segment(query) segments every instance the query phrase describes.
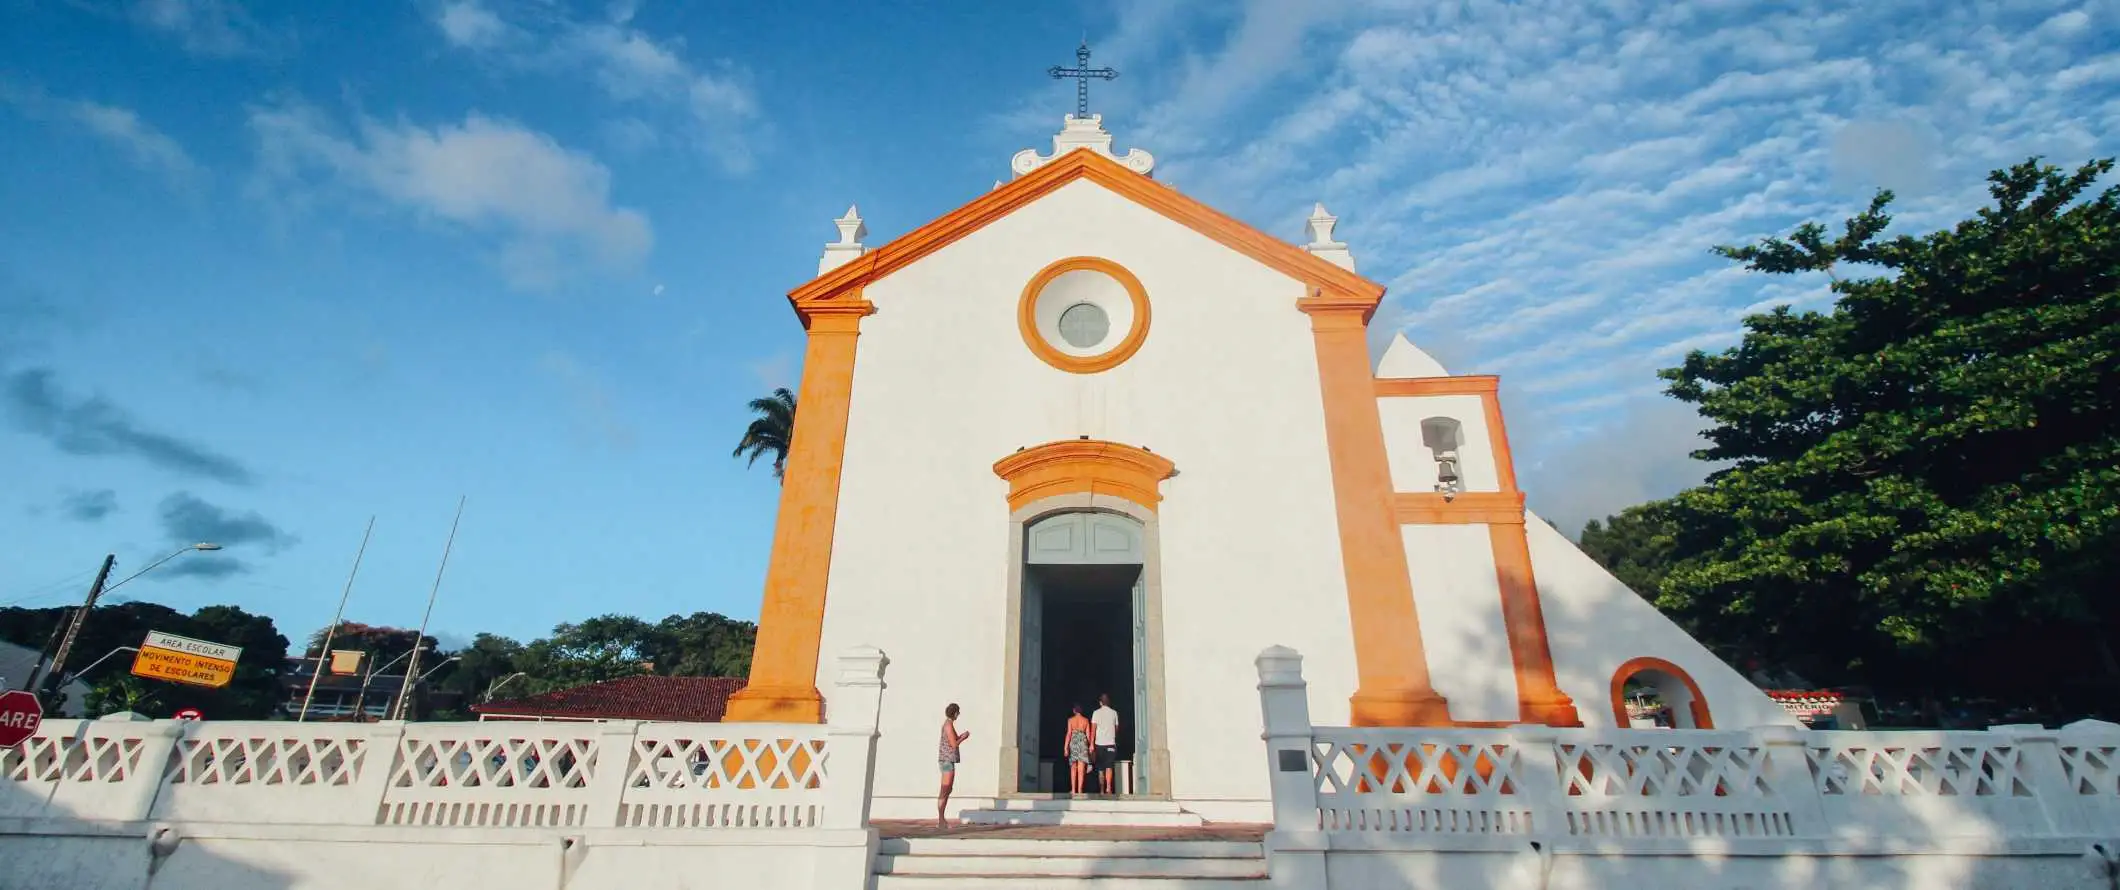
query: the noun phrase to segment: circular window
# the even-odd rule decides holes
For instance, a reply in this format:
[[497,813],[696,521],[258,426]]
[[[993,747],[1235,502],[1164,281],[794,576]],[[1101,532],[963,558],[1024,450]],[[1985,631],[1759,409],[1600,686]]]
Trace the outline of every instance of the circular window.
[[1059,320],[1060,337],[1068,344],[1079,349],[1089,349],[1101,344],[1109,332],[1109,318],[1103,310],[1093,303],[1085,302],[1074,304],[1062,313]]
[[1119,365],[1140,348],[1148,332],[1149,306],[1141,283],[1131,272],[1111,261],[1092,257],[1076,257],[1055,262],[1039,272],[1025,288],[1019,308],[1019,322],[1026,344],[1040,359],[1057,368],[1074,373],[1096,373]]

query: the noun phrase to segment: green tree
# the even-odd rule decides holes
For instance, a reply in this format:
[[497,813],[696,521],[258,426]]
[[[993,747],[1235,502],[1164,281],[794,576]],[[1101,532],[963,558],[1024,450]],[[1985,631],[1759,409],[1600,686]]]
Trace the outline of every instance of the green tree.
[[1589,520],[1580,533],[1578,543],[1585,552],[1638,594],[1653,601],[1658,595],[1663,577],[1674,558],[1675,530],[1659,501],[1631,507],[1602,521]]
[[1827,273],[1838,299],[1831,312],[1796,312],[1787,307],[1747,318],[1742,343],[1715,356],[1697,352],[1663,373],[1672,396],[1693,404],[1713,424],[1698,458],[1730,466],[1654,509],[1668,519],[1674,562],[1657,587],[1657,603],[1709,639],[1727,641],[1821,679],[2018,696],[2057,689],[2087,702],[2120,688],[2120,665],[2108,642],[2120,624],[2120,419],[2120,187],[2089,195],[2110,159],[2065,172],[2034,160],[1990,175],[1993,204],[1947,231],[1885,238],[1887,191],[1834,236],[1815,222],[1755,245],[1716,250],[1766,274]]
[[139,678],[122,674],[104,678],[96,683],[85,696],[84,706],[87,716],[96,717],[122,712],[130,712],[165,717],[175,712],[161,701],[161,684],[152,684]]
[[[124,676],[132,660],[129,652],[104,657],[123,647],[138,647],[149,631],[160,631],[243,648],[232,682],[224,688],[212,689],[145,680],[156,693],[155,698],[167,711],[188,706],[199,708],[214,719],[263,719],[272,715],[280,698],[279,676],[284,666],[288,644],[269,617],[252,614],[233,606],[206,606],[189,615],[156,603],[130,601],[99,606],[90,612],[64,669],[68,672],[88,672],[81,679],[93,688],[111,678]],[[55,625],[72,617],[72,608],[30,609],[0,608],[0,639],[40,649]]]
[[755,416],[747,427],[731,457],[747,457],[747,467],[754,465],[761,456],[771,455],[775,479],[783,478],[785,462],[792,442],[797,398],[787,388],[776,388],[770,396],[754,399],[747,404]]
[[638,618],[613,614],[556,626],[551,636],[527,645],[517,663],[529,675],[517,684],[528,694],[652,672],[653,626]]
[[748,677],[757,625],[709,612],[697,612],[688,616],[670,615],[656,625],[652,637],[651,655],[657,673],[680,676]]

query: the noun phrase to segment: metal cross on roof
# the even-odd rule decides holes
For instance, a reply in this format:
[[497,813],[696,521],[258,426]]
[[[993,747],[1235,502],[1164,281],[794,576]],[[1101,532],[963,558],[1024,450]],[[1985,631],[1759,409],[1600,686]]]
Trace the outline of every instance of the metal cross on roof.
[[1088,68],[1091,52],[1085,40],[1077,49],[1078,66],[1073,68],[1054,66],[1049,69],[1049,75],[1055,79],[1075,78],[1078,82],[1078,117],[1086,118],[1089,114],[1088,97],[1088,83],[1090,79],[1115,79],[1119,73],[1111,67],[1095,68]]

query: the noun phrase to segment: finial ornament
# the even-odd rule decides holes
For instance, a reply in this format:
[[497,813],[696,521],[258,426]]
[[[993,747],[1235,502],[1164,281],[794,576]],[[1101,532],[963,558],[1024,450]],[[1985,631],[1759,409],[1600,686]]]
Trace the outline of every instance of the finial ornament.
[[1152,175],[1154,160],[1151,154],[1139,148],[1132,148],[1123,156],[1112,152],[1113,136],[1101,126],[1101,115],[1076,116],[1071,114],[1065,118],[1063,129],[1053,137],[1053,153],[1041,156],[1035,149],[1023,149],[1012,158],[1011,168],[1016,177],[1022,176],[1074,150],[1089,150],[1117,162],[1136,173]]
[[1329,213],[1322,203],[1315,203],[1313,212],[1306,221],[1311,239],[1304,247],[1310,253],[1353,272],[1355,263],[1347,244],[1333,239],[1338,219]]
[[1048,69],[1049,76],[1055,79],[1073,78],[1077,80],[1078,91],[1076,116],[1089,117],[1088,84],[1091,79],[1115,79],[1119,73],[1111,67],[1089,68],[1091,53],[1085,38],[1079,46],[1076,54],[1078,62],[1074,69],[1055,65]]
[[850,245],[858,246],[861,240],[866,234],[866,225],[858,213],[858,206],[852,204],[844,216],[834,221],[839,233],[838,244],[843,246]]
[[850,206],[846,214],[832,222],[838,231],[838,241],[826,245],[820,260],[818,274],[822,275],[863,255],[865,248],[861,241],[866,235],[866,228],[856,206]]

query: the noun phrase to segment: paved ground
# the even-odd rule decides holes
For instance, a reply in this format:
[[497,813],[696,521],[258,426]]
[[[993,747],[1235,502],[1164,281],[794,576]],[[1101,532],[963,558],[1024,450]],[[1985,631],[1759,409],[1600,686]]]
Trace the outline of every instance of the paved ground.
[[1260,842],[1271,826],[1263,824],[1235,823],[1216,823],[1195,827],[1120,826],[1067,825],[1061,826],[953,825],[940,829],[931,821],[897,820],[872,820],[883,837],[910,838],[992,838],[1070,840],[1113,840],[1232,841]]

